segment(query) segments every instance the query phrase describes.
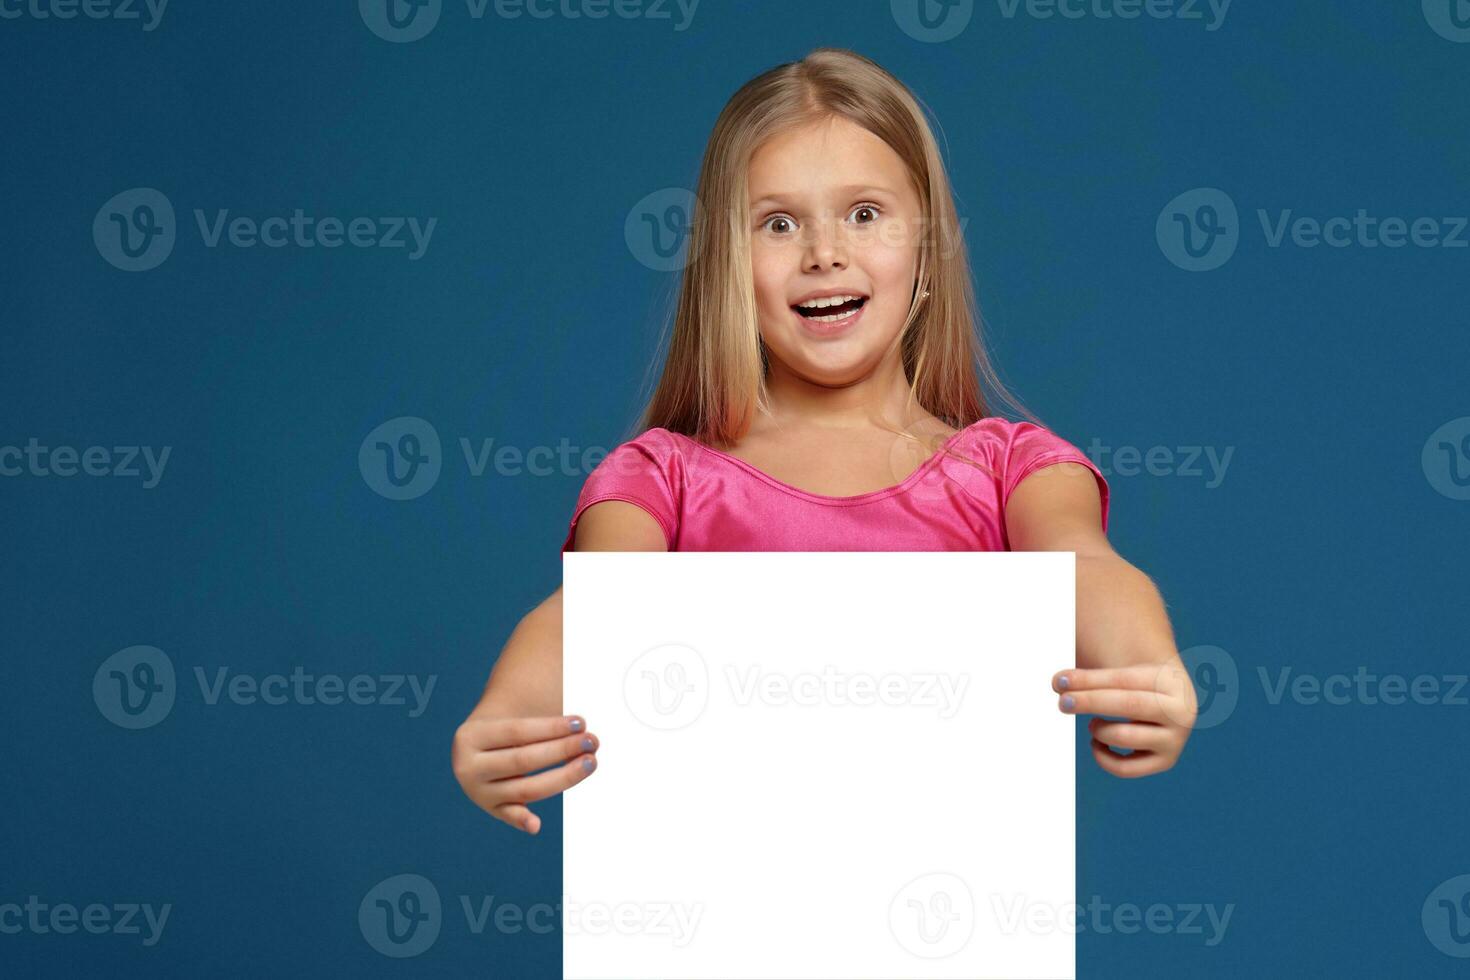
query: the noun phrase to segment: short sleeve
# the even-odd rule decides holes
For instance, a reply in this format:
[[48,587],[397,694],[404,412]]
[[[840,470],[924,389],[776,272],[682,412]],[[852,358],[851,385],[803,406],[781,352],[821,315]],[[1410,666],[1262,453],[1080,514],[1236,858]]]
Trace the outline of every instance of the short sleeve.
[[1094,474],[1101,498],[1101,523],[1103,531],[1107,531],[1110,493],[1108,483],[1095,463],[1072,444],[1043,427],[1024,421],[1013,425],[1005,459],[1002,490],[1002,509],[1016,487],[1025,477],[1046,466],[1061,462],[1075,462],[1085,466]]
[[666,441],[657,438],[658,430],[651,430],[638,438],[617,447],[589,474],[579,495],[562,549],[563,554],[572,548],[577,521],[589,506],[607,500],[620,500],[640,506],[656,520],[664,534],[669,550],[673,550],[678,528],[678,495],[672,471],[673,447]]

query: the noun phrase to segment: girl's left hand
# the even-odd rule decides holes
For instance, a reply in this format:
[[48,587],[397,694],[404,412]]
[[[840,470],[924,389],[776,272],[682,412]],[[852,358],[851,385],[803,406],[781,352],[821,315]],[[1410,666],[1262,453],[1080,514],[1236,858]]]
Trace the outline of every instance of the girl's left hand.
[[[1095,717],[1089,722],[1094,758],[1105,771],[1125,779],[1156,774],[1172,767],[1180,756],[1198,715],[1195,689],[1181,663],[1176,662],[1093,669],[1072,668],[1058,672],[1052,679],[1052,688],[1060,694],[1059,708],[1063,713],[1105,715],[1111,718]],[[1120,755],[1109,747],[1132,749],[1129,755]]]

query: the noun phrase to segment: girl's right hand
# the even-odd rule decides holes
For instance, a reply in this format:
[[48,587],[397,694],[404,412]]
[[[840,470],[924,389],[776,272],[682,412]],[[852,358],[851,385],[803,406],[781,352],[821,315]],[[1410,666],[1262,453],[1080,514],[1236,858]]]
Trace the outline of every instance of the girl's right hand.
[[[541,821],[525,804],[553,796],[584,780],[596,767],[596,752],[600,741],[585,730],[585,720],[577,716],[505,718],[471,716],[456,730],[452,748],[453,769],[461,787],[470,799],[497,819],[534,835],[539,832]],[[530,776],[526,774],[555,764],[556,768]]]

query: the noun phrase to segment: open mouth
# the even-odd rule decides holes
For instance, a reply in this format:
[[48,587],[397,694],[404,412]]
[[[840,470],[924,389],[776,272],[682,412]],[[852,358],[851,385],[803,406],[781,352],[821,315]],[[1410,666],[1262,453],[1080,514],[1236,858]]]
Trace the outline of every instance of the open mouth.
[[857,314],[868,301],[868,297],[861,297],[840,304],[815,308],[795,305],[791,307],[797,314],[810,321],[818,323],[834,323],[849,319]]

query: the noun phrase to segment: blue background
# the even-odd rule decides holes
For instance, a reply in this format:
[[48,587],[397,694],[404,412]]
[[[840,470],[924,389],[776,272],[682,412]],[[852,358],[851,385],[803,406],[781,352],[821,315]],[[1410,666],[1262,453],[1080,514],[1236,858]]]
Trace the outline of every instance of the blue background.
[[[541,836],[514,833],[467,802],[449,770],[449,744],[516,621],[559,583],[559,548],[584,472],[472,476],[457,445],[613,447],[630,435],[677,277],[640,263],[623,238],[629,210],[650,192],[693,185],[709,128],[727,97],[750,76],[823,44],[857,49],[905,80],[938,118],[996,362],[1025,403],[1078,447],[1234,447],[1226,477],[1110,473],[1114,546],[1159,583],[1182,647],[1220,646],[1239,671],[1234,714],[1193,737],[1178,768],[1149,780],[1117,780],[1096,769],[1079,722],[1079,901],[1234,905],[1226,936],[1083,931],[1077,942],[1082,976],[1464,975],[1466,962],[1437,950],[1419,916],[1432,889],[1469,869],[1464,705],[1272,704],[1256,672],[1462,674],[1468,502],[1440,493],[1420,451],[1438,427],[1468,414],[1467,249],[1268,246],[1255,212],[1448,218],[1470,212],[1470,48],[1432,31],[1419,3],[1236,3],[1216,31],[1197,20],[1009,17],[983,2],[957,37],[930,43],[905,33],[887,2],[702,2],[685,31],[672,19],[473,18],[454,0],[423,40],[389,44],[348,4],[174,2],[155,31],[119,20],[0,19],[0,147],[8,199],[0,234],[0,445],[173,447],[162,481],[23,473],[2,478],[5,840],[0,902],[173,903],[160,944],[117,935],[0,935],[0,971],[11,974],[560,976],[558,933],[470,933],[456,896],[526,905],[560,900],[560,800],[539,804]],[[438,675],[428,707],[205,704],[191,671],[288,672],[298,664],[313,673]],[[205,247],[192,209],[261,217],[437,216],[428,250]],[[439,940],[412,960],[380,956],[357,926],[358,903],[382,879],[409,872],[432,879],[446,904]],[[164,650],[180,674],[177,704],[159,725],[129,732],[103,717],[90,685],[104,659],[137,643]],[[399,415],[427,419],[443,442],[442,475],[423,496],[398,502],[373,491],[356,463],[366,433]],[[1198,186],[1223,189],[1240,209],[1237,252],[1213,272],[1186,272],[1169,261],[1154,228],[1167,202]],[[150,272],[120,272],[93,243],[92,220],[116,193],[157,187],[179,215],[174,251]]]

